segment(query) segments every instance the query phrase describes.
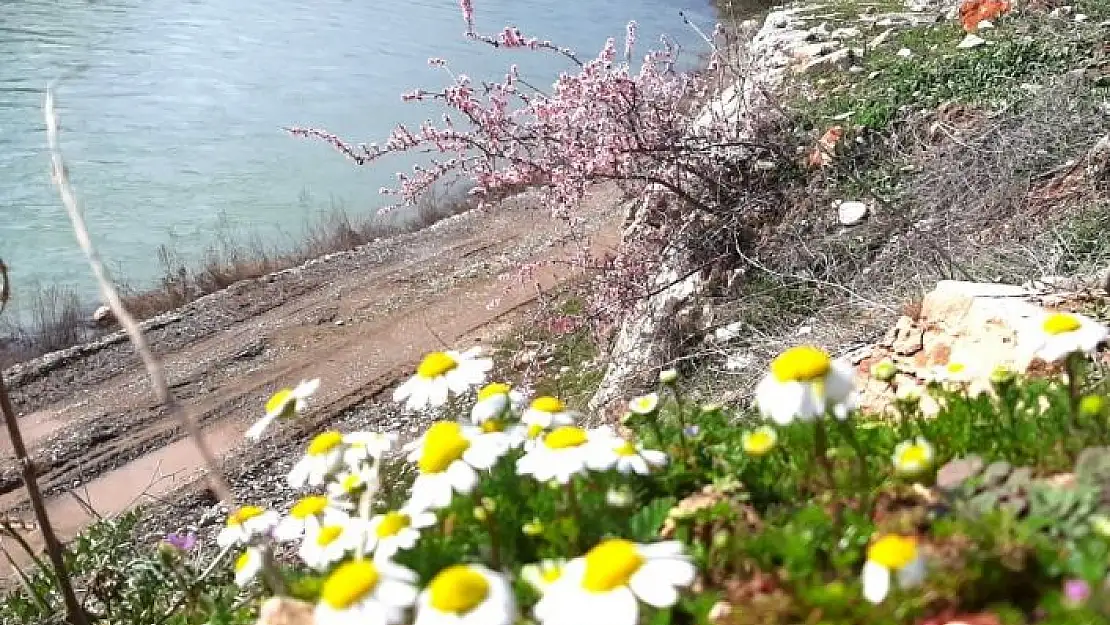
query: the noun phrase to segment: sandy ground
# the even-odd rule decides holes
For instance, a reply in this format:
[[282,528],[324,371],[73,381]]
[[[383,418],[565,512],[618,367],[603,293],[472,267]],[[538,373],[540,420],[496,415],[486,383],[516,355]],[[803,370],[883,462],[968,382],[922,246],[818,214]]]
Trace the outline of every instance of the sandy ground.
[[[423,353],[442,347],[462,348],[494,341],[503,325],[534,303],[539,293],[574,278],[578,271],[567,263],[585,247],[599,255],[616,244],[619,215],[611,209],[593,211],[585,225],[586,241],[567,240],[565,225],[528,206],[526,195],[495,211],[467,213],[421,231],[313,261],[299,268],[237,284],[164,317],[147,334],[180,401],[198,417],[239,497],[268,504],[288,499],[283,476],[304,440],[322,427],[364,427],[411,436],[423,425],[423,417],[402,414],[387,400],[396,384],[409,374]],[[140,503],[148,506],[169,530],[215,523],[220,510],[200,479],[199,458],[190,442],[157,402],[128,342],[111,339],[11,368],[3,374],[10,385],[24,436],[37,465],[53,522],[61,537],[70,537],[90,522],[94,512],[107,517]],[[266,398],[280,387],[317,377],[323,384],[303,418],[256,445],[246,445],[242,433],[260,415]],[[32,543],[37,538],[6,435],[0,445],[4,457],[0,479],[0,512],[27,525]],[[615,206],[612,191],[600,191],[595,206]],[[526,280],[516,279],[520,267],[539,263]]]

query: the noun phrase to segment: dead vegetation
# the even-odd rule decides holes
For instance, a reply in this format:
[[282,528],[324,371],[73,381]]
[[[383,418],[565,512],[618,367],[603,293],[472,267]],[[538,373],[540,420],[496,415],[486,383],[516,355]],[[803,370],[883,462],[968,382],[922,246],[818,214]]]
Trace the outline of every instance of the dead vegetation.
[[[316,219],[307,223],[302,236],[283,245],[264,240],[256,234],[238,235],[228,226],[219,228],[214,240],[203,252],[198,263],[191,263],[171,245],[162,245],[157,253],[161,276],[155,286],[138,288],[122,284],[120,290],[126,306],[140,321],[176,309],[196,299],[243,280],[255,279],[331,253],[350,250],[372,241],[426,228],[440,220],[473,208],[465,194],[454,192],[429,193],[413,210],[361,218],[354,217],[341,206],[333,204]],[[96,323],[91,318],[94,306],[84,301],[71,289],[53,285],[18,288],[14,283],[11,287],[11,310],[0,318],[0,369],[89,340],[115,327],[113,323]]]
[[[844,352],[869,343],[898,316],[902,302],[914,300],[943,278],[1018,283],[1054,275],[1098,275],[1110,267],[1110,178],[1104,163],[1110,155],[1096,148],[1104,139],[1110,116],[1104,98],[1082,75],[1051,79],[1007,108],[996,110],[952,103],[939,109],[910,110],[884,133],[863,129],[849,133],[828,166],[806,173],[785,191],[785,205],[762,224],[752,250],[704,320],[708,337],[691,358],[714,363],[703,372],[726,397],[743,398],[749,389],[737,389],[737,381],[755,380],[751,373],[787,345],[812,341]],[[837,222],[836,200],[866,201],[870,213],[863,223],[845,228]],[[810,141],[819,140],[816,129],[807,133]]]

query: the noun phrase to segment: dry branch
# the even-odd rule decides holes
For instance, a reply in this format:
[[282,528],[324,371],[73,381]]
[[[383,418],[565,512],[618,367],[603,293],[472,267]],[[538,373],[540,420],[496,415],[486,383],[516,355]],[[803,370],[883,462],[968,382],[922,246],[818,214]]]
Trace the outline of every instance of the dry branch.
[[55,106],[52,86],[48,85],[45,93],[44,110],[48,143],[51,159],[51,174],[67,212],[77,241],[85,255],[103,298],[120,324],[128,335],[143,363],[157,398],[180,423],[201,455],[211,488],[225,503],[232,504],[234,498],[227,482],[218,469],[216,458],[207,444],[195,418],[177,401],[167,384],[160,361],[152,352],[137,322],[124,306],[117,290],[109,278],[97,251],[92,244],[81,209],[69,181],[59,144],[59,126]]

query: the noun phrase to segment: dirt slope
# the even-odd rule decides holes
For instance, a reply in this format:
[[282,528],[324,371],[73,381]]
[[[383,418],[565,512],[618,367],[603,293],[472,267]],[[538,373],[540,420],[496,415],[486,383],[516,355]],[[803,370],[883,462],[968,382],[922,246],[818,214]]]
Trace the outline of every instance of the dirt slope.
[[[232,483],[239,484],[252,467],[280,465],[298,436],[364,405],[393,387],[425,352],[445,346],[468,346],[485,328],[534,301],[538,292],[574,277],[567,263],[585,244],[565,240],[566,226],[527,206],[526,196],[493,213],[473,212],[442,222],[427,230],[313,261],[299,268],[239,284],[198,301],[154,324],[147,335],[162,358],[175,394],[200,420],[211,444],[224,459]],[[142,498],[177,501],[176,508],[200,495],[198,457],[176,424],[154,400],[144,373],[127,342],[108,340],[99,345],[71,350],[63,357],[50,357],[5,371],[28,445],[35,459],[54,520],[62,536],[69,536],[89,522],[90,512],[66,491],[73,490],[104,516],[123,510]],[[246,446],[241,434],[258,417],[267,396],[280,387],[318,376],[323,384],[303,422],[256,446]],[[4,458],[0,482],[0,511],[30,521],[6,436],[0,445]],[[587,219],[588,246],[597,254],[615,243],[617,218],[614,210],[598,210]],[[383,411],[368,424],[387,431],[402,428],[409,418]],[[527,281],[512,279],[520,266],[544,262]],[[596,205],[612,205],[612,195],[603,191]]]

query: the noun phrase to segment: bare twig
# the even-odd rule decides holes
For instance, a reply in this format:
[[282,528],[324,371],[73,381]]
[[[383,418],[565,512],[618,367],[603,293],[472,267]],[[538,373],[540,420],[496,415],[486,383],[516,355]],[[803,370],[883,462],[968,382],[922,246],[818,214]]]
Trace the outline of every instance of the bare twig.
[[48,85],[45,93],[44,112],[52,169],[52,179],[58,190],[72,225],[77,242],[86,256],[91,270],[98,284],[102,296],[117,320],[127,333],[142,361],[158,400],[177,418],[202,457],[210,486],[225,503],[231,504],[235,501],[230,487],[220,472],[214,455],[207,443],[194,417],[179,404],[167,384],[160,361],[154,356],[138,324],[123,304],[117,290],[109,278],[101,260],[91,241],[81,209],[69,181],[59,144],[59,128],[52,86]]
[[17,419],[1,375],[0,376],[0,407],[9,435],[14,454],[20,466],[22,478],[52,566],[54,577],[66,606],[67,620],[72,625],[88,625],[88,618],[78,602],[66,569],[64,555],[64,548],[55,535],[47,513],[44,499],[37,483],[34,465],[28,454]]

